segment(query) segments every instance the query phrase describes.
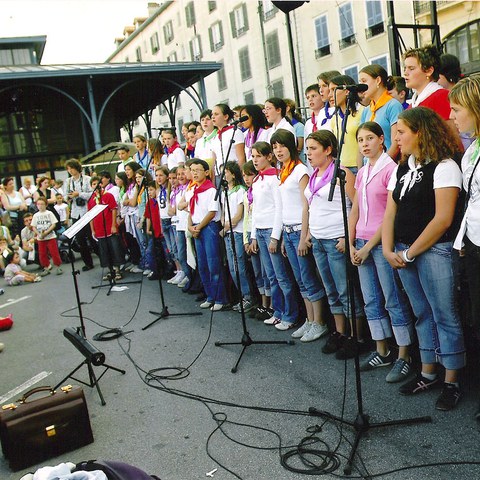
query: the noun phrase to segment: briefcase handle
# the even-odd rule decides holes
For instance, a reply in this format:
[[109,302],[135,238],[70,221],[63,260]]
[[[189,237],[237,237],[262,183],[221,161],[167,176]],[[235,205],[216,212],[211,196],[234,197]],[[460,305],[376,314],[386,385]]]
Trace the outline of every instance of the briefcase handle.
[[51,396],[52,395],[56,392],[55,391],[52,387],[48,386],[43,386],[32,389],[24,394],[21,399],[18,400],[19,403],[26,403],[27,398],[28,398],[32,395],[42,392],[49,392]]

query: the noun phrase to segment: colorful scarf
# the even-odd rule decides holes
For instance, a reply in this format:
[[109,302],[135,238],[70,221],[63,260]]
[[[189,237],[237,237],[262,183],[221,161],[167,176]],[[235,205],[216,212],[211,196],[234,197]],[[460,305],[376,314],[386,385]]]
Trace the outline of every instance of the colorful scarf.
[[322,126],[323,126],[332,118],[333,114],[332,112],[332,115],[329,115],[329,103],[328,100],[325,104],[324,108],[325,118],[322,120],[321,125]]
[[295,167],[301,163],[300,160],[290,160],[287,164],[283,164],[283,165],[280,172],[280,185],[282,185],[290,175],[293,171]]
[[253,183],[254,183],[258,180],[263,180],[265,176],[273,176],[273,175],[277,176],[277,169],[274,167],[270,167],[263,171],[259,171],[256,177],[254,178]]
[[192,198],[190,200],[190,212],[191,216],[193,216],[195,208],[195,206],[198,200],[199,194],[211,188],[215,188],[212,182],[208,179],[207,179],[202,183],[204,184],[198,185],[198,184],[195,186]]
[[233,127],[232,125],[228,125],[222,128],[223,129],[218,130],[218,136],[221,141],[222,134],[227,131],[234,128]]
[[385,105],[391,100],[394,98],[389,94],[387,90],[385,90],[380,97],[377,102],[371,101],[370,104],[370,109],[372,113],[372,114],[369,121],[374,122],[376,116],[376,112]]
[[312,112],[311,121],[313,126],[313,130],[311,131],[315,132],[319,129],[318,128],[317,126],[314,112]]
[[175,141],[173,145],[172,146],[167,148],[167,154],[171,154],[173,153],[175,149],[180,148],[178,141]]
[[323,174],[319,179],[317,176],[319,169],[317,168],[315,169],[312,175],[309,180],[309,188],[311,192],[311,196],[308,199],[309,206],[310,205],[314,197],[317,193],[322,188],[329,183],[332,179],[334,171],[335,163],[333,160],[326,169]]

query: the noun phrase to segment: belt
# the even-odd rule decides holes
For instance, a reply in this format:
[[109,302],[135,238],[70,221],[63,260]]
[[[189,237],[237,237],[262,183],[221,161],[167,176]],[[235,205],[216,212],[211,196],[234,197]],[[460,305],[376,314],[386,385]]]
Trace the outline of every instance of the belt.
[[302,224],[297,224],[293,225],[285,225],[283,226],[283,230],[287,233],[291,233],[299,231],[303,230],[302,229]]

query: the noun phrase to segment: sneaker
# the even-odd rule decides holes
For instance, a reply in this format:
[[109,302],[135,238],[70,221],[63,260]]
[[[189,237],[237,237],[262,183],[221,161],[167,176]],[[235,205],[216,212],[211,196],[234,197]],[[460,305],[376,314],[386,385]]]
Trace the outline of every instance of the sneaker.
[[396,383],[406,379],[410,372],[410,363],[404,360],[405,359],[398,358],[395,362],[391,370],[386,377],[386,381],[389,383]]
[[274,325],[277,330],[284,331],[294,328],[298,324],[296,323],[292,323],[281,321]]
[[302,326],[291,334],[291,337],[294,338],[300,338],[304,336],[309,330],[313,324],[307,320],[306,320]]
[[102,280],[105,281],[110,281],[111,279],[111,275],[112,274],[108,273],[102,277]]
[[38,274],[42,277],[46,276],[50,274],[50,271],[46,268],[45,268]]
[[360,365],[360,371],[369,371],[379,367],[384,367],[388,366],[392,364],[394,360],[393,354],[390,352],[385,356],[380,355],[377,351],[373,351]]
[[135,274],[139,273],[143,273],[143,270],[137,266],[134,266],[130,271],[130,272]]
[[[52,264],[50,264],[45,268],[50,271],[52,268]],[[92,267],[93,269],[93,266]]]
[[259,320],[264,321],[270,319],[273,315],[274,317],[274,313],[273,309],[263,307],[259,307],[258,309],[259,313],[257,314],[255,318]]
[[358,351],[359,347],[358,342],[352,337],[346,337],[343,342],[341,346],[335,354],[336,359],[340,360],[344,360],[354,358]]
[[4,344],[2,343],[0,343],[0,351],[1,353],[4,349]]
[[405,383],[399,389],[399,393],[403,395],[411,395],[423,392],[431,389],[439,384],[438,378],[431,380],[424,378],[419,372],[416,377],[410,381]]
[[185,273],[183,271],[179,271],[176,276],[170,283],[173,285],[178,285],[178,283],[182,281],[185,277]]
[[222,311],[230,310],[231,308],[232,307],[228,304],[222,304],[216,303],[211,306],[210,310],[215,312]]
[[341,347],[343,343],[346,338],[345,336],[335,331],[329,337],[327,341],[322,348],[322,353],[329,354],[331,354],[337,352]]
[[271,325],[276,325],[280,323],[280,320],[276,318],[276,317],[272,315],[270,318],[264,320],[264,324]]
[[316,340],[328,333],[328,329],[327,325],[321,325],[316,323],[312,323],[310,328],[300,339],[301,342],[311,342]]
[[56,275],[62,275],[63,273],[63,271],[59,266],[56,270]]
[[115,278],[114,276],[115,281],[123,280],[121,279],[123,278],[120,272],[119,271],[115,273]]
[[42,277],[37,275],[34,279],[33,282],[36,283],[37,283],[42,281]]
[[168,280],[167,279],[167,283],[171,284],[177,277],[179,273],[179,271],[176,271],[174,276]]
[[437,410],[446,411],[452,410],[457,404],[461,396],[461,393],[459,387],[451,383],[445,382],[442,391],[437,399],[435,407]]
[[133,264],[128,264],[126,267],[125,265],[123,270],[127,272],[129,272],[136,266]]
[[249,312],[255,308],[254,304],[249,300],[247,299],[243,299],[242,304],[243,302],[243,309],[244,313],[248,313]]
[[232,310],[238,312],[240,312],[240,303],[235,303],[237,304],[233,305]]
[[152,272],[151,274],[147,276],[148,280],[152,281],[157,280],[159,280],[160,277],[156,273]]
[[143,275],[146,276],[148,276],[151,272],[152,274],[152,270],[148,269],[147,269],[143,271]]
[[178,288],[183,288],[188,284],[189,280],[189,278],[185,275],[184,277],[177,285]]
[[200,304],[200,308],[205,309],[211,308],[214,304],[213,302],[210,302],[207,300]]
[[261,308],[262,309],[264,308],[262,307],[257,307],[253,309],[248,313],[248,317],[254,319],[255,319],[258,314],[259,314]]

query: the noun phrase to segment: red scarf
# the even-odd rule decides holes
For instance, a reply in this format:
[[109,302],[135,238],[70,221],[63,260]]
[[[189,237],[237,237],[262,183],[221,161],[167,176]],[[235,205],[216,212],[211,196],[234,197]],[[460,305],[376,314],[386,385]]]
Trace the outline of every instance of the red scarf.
[[172,146],[167,148],[167,150],[168,154],[172,154],[175,149],[180,148],[178,141],[175,141],[173,145]]
[[221,141],[222,134],[226,131],[227,131],[234,128],[233,127],[232,125],[227,125],[218,131],[218,136]]
[[215,188],[212,182],[208,179],[206,179],[203,184],[195,186],[192,198],[190,200],[190,215],[193,215],[196,203],[197,203],[199,194],[211,188]]
[[277,171],[275,167],[271,167],[263,171],[259,171],[257,176],[254,178],[253,183],[260,179],[263,180],[265,176],[273,176],[273,175],[277,176]]
[[313,132],[316,132],[318,129],[316,122],[315,114],[312,111],[312,115],[311,119],[313,127]]

